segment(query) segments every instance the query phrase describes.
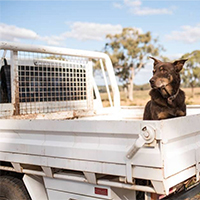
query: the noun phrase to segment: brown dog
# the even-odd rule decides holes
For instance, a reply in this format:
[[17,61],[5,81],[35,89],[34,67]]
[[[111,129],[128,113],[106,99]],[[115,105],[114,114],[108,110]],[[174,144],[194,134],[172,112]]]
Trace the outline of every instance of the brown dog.
[[186,114],[185,95],[183,91],[179,88],[180,86],[180,76],[179,72],[181,71],[186,60],[178,60],[172,63],[168,62],[163,62],[152,57],[149,57],[154,60],[154,65],[153,76],[150,80],[150,83],[152,88],[150,92],[151,100],[146,104],[143,117],[144,120],[158,120],[176,117],[183,116],[187,115]]

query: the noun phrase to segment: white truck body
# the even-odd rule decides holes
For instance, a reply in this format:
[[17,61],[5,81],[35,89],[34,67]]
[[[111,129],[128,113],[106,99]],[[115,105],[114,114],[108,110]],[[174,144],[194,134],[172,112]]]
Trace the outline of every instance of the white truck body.
[[[194,177],[199,181],[200,162],[200,106],[191,106],[187,108],[187,116],[178,118],[158,121],[142,121],[143,107],[120,107],[120,97],[111,62],[108,56],[102,53],[50,47],[17,44],[1,42],[0,47],[3,52],[3,57],[9,61],[11,74],[11,102],[0,104],[0,152],[1,170],[15,172],[24,174],[23,180],[30,195],[33,200],[44,199],[52,200],[57,199],[85,200],[100,199],[127,199],[132,200],[136,199],[136,191],[145,191],[145,199],[150,199],[157,194],[154,199],[161,198],[175,190],[177,185],[184,183]],[[107,108],[103,107],[98,87],[94,82],[92,66],[92,59],[100,59],[100,61],[111,106]],[[47,85],[42,84],[46,81],[40,77],[50,78]],[[51,83],[55,80],[60,83],[61,86]],[[113,92],[109,92],[109,81]],[[63,93],[64,86],[69,93]],[[69,80],[72,85],[65,86]],[[65,94],[71,97],[64,99]],[[69,79],[65,79],[63,72]],[[47,71],[52,72],[48,76]],[[80,85],[83,80],[85,84]],[[80,73],[80,69],[85,69]],[[73,90],[68,89],[73,86]],[[109,77],[110,81],[105,79]],[[37,80],[33,79],[38,76]]]

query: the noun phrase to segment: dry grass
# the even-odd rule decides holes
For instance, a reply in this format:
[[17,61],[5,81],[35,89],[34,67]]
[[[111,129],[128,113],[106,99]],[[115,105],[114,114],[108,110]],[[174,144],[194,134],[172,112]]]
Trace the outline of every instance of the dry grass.
[[[134,91],[134,99],[132,102],[125,98],[125,94],[124,92],[120,92],[121,100],[121,105],[124,106],[143,106],[148,102],[146,101],[150,100],[149,91],[147,90],[137,90],[139,91]],[[186,95],[186,104],[189,105],[200,105],[200,88],[195,88],[194,91],[194,97],[192,97],[192,92],[190,88],[182,88],[184,91]],[[106,93],[101,93],[101,96],[103,103],[104,106],[108,106],[110,105],[108,99],[108,97]]]
[[195,105],[199,104],[200,106],[200,88],[195,88],[194,91],[194,97],[192,97],[192,93],[190,88],[184,88],[183,90],[185,91],[186,97],[186,104],[189,105]]

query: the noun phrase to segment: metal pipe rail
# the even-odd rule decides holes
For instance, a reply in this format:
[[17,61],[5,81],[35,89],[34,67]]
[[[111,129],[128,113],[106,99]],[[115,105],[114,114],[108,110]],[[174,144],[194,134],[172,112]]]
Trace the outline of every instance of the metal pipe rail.
[[119,108],[120,106],[120,95],[117,83],[113,69],[112,63],[108,55],[104,53],[100,52],[89,51],[83,50],[79,50],[64,48],[53,47],[36,45],[19,44],[19,43],[6,42],[0,41],[0,50],[9,50],[17,52],[18,51],[31,52],[38,53],[42,53],[58,55],[74,56],[78,57],[82,57],[90,59],[104,59],[105,61],[105,65],[107,70],[111,85],[113,93],[113,95],[114,107]]
[[[108,179],[103,179],[101,180],[97,180],[97,185],[107,186],[111,187],[122,188],[132,190],[142,191],[143,192],[156,193],[155,189],[154,188],[149,186],[145,186],[133,184],[124,183],[120,182],[115,182]],[[81,182],[89,183],[89,181],[84,177],[77,176],[71,175],[63,175],[58,173],[54,173],[56,174],[53,174],[53,178],[59,179],[76,181]],[[22,169],[22,173],[47,177],[47,176],[43,171],[39,171],[33,170]],[[2,166],[0,166],[0,169],[3,170],[15,172],[17,172],[14,168],[10,167]]]

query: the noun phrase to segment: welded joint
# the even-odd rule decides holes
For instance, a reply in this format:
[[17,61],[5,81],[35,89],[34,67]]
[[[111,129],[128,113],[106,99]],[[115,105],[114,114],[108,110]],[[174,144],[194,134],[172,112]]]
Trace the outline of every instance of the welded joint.
[[21,167],[20,163],[13,162],[11,163],[16,172],[22,172],[23,168]]

